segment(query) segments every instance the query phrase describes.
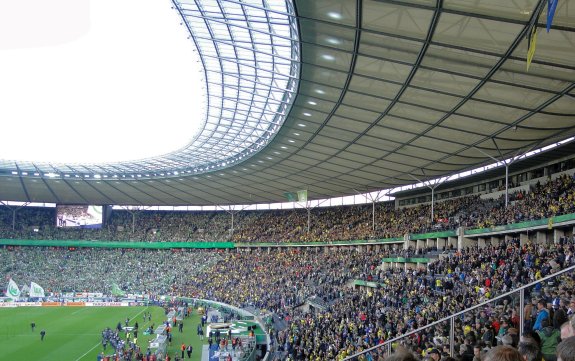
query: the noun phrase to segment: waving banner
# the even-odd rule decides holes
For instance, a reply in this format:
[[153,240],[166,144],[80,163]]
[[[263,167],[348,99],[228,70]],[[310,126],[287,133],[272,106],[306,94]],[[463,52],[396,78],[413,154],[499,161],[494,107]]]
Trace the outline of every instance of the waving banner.
[[6,296],[17,300],[20,295],[20,291],[18,285],[11,279],[10,278],[9,283],[6,292]]

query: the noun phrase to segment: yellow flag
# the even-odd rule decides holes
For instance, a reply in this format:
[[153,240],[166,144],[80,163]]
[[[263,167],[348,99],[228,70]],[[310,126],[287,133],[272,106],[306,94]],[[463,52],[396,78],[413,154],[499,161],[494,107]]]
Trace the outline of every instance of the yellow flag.
[[537,36],[537,27],[538,26],[534,25],[531,30],[531,33],[528,42],[527,63],[527,71],[528,71],[533,58],[535,53]]

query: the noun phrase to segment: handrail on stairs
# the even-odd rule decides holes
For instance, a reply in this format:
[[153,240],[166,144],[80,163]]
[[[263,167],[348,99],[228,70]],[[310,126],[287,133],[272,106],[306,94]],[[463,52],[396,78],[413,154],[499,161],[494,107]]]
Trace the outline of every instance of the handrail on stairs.
[[[383,343],[372,347],[347,357],[342,360],[345,361],[352,360],[361,355],[373,351],[382,347],[387,347],[390,354],[391,350],[391,345],[395,342],[422,331],[428,328],[433,327],[443,322],[450,321],[450,352],[453,356],[454,346],[454,322],[455,318],[461,315],[492,303],[496,301],[507,297],[516,293],[520,293],[520,304],[524,306],[524,290],[527,288],[533,287],[537,284],[571,271],[575,270],[575,265],[573,265],[525,285],[521,286],[503,294],[453,314],[428,324],[417,329],[406,333],[386,341]],[[524,317],[524,313],[519,311],[520,321],[520,328],[519,333],[523,334]]]

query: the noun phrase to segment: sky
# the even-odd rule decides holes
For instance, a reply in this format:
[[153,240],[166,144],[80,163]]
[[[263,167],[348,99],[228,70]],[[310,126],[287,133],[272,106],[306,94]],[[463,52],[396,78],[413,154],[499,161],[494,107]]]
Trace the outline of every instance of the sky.
[[0,119],[3,128],[0,143],[0,159],[23,161],[78,163],[93,163],[135,160],[164,154],[181,148],[190,142],[205,118],[205,92],[203,84],[203,71],[193,43],[181,19],[169,0],[26,0],[1,0],[0,5]]

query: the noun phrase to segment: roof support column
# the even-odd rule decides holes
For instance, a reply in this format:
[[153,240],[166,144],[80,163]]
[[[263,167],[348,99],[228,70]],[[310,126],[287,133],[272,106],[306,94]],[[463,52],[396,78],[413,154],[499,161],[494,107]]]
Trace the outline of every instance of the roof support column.
[[372,234],[374,238],[376,236],[375,231],[375,215],[376,217],[375,203],[380,201],[383,197],[388,196],[389,196],[391,190],[380,190],[376,192],[366,192],[362,193],[356,189],[354,189],[355,192],[364,197],[365,197],[366,201],[370,201],[372,205]]
[[325,199],[317,204],[316,206],[311,206],[311,201],[307,200],[305,202],[293,202],[298,206],[303,207],[307,212],[307,225],[306,230],[307,228],[307,233],[309,234],[311,227],[311,211],[313,208],[318,207],[323,203],[327,201],[329,199]]
[[[428,187],[431,191],[431,224],[433,227],[435,217],[434,216],[434,193],[436,188],[447,180],[449,179],[449,177],[445,177],[432,180],[424,181],[423,181],[416,177],[411,174],[409,174],[410,176],[424,185]],[[422,172],[425,176],[425,174],[422,168]]]
[[0,201],[0,205],[2,205],[11,210],[12,214],[12,229],[14,232],[15,228],[15,224],[16,214],[17,210],[28,205],[31,202],[26,202],[23,204],[19,206],[15,207],[11,207],[10,205],[3,201]]
[[234,216],[244,210],[248,207],[248,205],[242,206],[240,210],[236,209],[236,206],[232,205],[227,205],[227,209],[222,207],[222,206],[217,205],[217,207],[221,209],[227,213],[231,215],[231,226],[229,234],[230,240],[232,240],[234,232]]
[[310,207],[306,207],[307,211],[307,231],[308,235],[310,231],[310,225],[311,213],[311,209]]
[[530,148],[526,151],[521,154],[521,149],[513,156],[509,159],[505,159],[501,151],[494,138],[491,139],[496,148],[499,154],[500,160],[490,155],[481,149],[476,147],[473,147],[480,152],[493,160],[498,163],[503,163],[505,167],[505,206],[507,209],[509,201],[509,166],[519,159],[524,155],[530,151],[535,145]]
[[137,212],[145,210],[151,207],[137,206],[131,206],[133,207],[127,206],[122,206],[122,208],[129,212],[132,216],[132,229],[131,233],[134,234],[135,232],[135,225]]

